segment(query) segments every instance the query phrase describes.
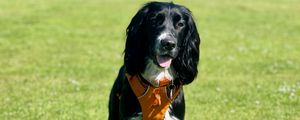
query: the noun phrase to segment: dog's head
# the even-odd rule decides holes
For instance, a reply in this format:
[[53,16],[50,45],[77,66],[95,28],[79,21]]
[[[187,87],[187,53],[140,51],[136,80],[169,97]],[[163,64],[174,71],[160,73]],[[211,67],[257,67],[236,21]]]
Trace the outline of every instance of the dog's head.
[[125,64],[127,72],[132,75],[142,73],[146,68],[147,62],[151,62],[155,63],[158,67],[162,68],[166,68],[173,67],[175,72],[176,77],[180,80],[185,84],[191,83],[197,74],[197,66],[199,59],[199,49],[200,39],[193,19],[190,11],[185,7],[176,4],[163,2],[150,2],[140,9],[133,18],[127,29],[127,36],[125,50]]

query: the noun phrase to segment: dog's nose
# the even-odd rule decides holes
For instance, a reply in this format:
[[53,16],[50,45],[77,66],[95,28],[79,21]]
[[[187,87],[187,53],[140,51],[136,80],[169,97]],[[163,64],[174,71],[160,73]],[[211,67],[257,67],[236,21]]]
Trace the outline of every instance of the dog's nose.
[[163,48],[167,50],[171,50],[175,48],[176,44],[175,41],[168,39],[163,39],[165,40],[161,40],[161,44]]

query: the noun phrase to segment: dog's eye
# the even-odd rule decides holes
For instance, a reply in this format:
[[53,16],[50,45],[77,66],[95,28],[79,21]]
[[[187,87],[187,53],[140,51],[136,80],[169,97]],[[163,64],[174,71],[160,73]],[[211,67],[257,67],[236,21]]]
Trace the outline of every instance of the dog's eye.
[[164,18],[165,17],[161,14],[158,14],[156,17],[157,20],[161,20],[161,22]]
[[178,27],[182,27],[185,26],[184,22],[178,22],[177,25]]

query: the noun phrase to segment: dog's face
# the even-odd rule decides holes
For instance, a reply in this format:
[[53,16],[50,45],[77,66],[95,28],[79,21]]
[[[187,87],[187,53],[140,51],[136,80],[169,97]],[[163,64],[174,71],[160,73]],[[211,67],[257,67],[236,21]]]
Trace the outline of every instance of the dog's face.
[[184,38],[184,34],[186,33],[186,22],[188,17],[183,14],[177,7],[173,7],[165,5],[163,5],[157,4],[159,5],[154,5],[150,7],[149,8],[148,16],[146,17],[145,26],[146,35],[145,37],[149,43],[147,44],[148,50],[147,56],[149,60],[150,59],[160,67],[170,67],[172,60],[176,58],[180,50],[181,45]]
[[171,67],[178,78],[182,79],[183,83],[189,83],[193,80],[197,73],[197,66],[199,59],[199,48],[200,40],[194,21],[190,12],[187,8],[176,4],[164,2],[150,2],[140,9],[137,13],[132,19],[127,29],[127,37],[126,41],[124,61],[126,69],[129,74],[139,74],[145,71],[146,68],[149,63],[154,63],[158,68],[162,68],[166,69]]

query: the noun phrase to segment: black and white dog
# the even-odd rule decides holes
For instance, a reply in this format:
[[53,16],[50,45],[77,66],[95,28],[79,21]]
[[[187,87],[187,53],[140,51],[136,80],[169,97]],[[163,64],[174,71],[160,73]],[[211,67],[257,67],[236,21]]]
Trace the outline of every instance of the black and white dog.
[[[109,120],[130,119],[134,119],[142,116],[140,104],[129,83],[125,74],[134,75],[139,75],[143,79],[145,84],[155,86],[156,81],[163,77],[170,79],[175,86],[189,84],[194,80],[198,72],[197,67],[199,59],[199,52],[200,38],[191,13],[186,7],[172,3],[164,2],[149,2],[144,5],[136,14],[132,19],[126,31],[127,35],[124,60],[124,66],[121,67],[120,71],[111,91],[109,103]],[[183,89],[181,89],[178,95],[171,104],[165,114],[164,119],[184,119],[185,111],[185,103]]]

